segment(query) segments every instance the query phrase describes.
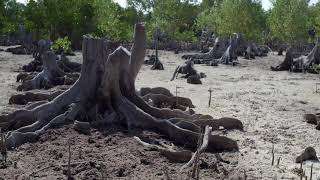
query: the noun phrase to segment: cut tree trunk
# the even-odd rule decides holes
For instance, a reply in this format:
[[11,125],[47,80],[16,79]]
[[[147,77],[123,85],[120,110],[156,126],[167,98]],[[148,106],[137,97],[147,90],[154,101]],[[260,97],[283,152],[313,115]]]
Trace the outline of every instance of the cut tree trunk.
[[[136,94],[135,85],[135,81],[143,62],[145,56],[146,38],[145,28],[143,24],[136,24],[135,31],[134,44],[130,52],[122,47],[118,47],[115,51],[108,41],[103,40],[90,37],[85,37],[83,41],[83,63],[80,77],[74,85],[51,101],[29,110],[23,109],[1,117],[1,122],[5,122],[0,125],[4,130],[12,130],[6,134],[6,144],[9,149],[14,148],[24,143],[36,141],[41,134],[45,133],[47,129],[63,125],[67,123],[73,123],[76,119],[80,121],[86,121],[90,126],[102,128],[113,123],[124,125],[132,132],[136,129],[147,130],[151,130],[162,134],[176,143],[193,149],[197,148],[197,144],[199,135],[195,123],[203,118],[207,119],[210,117],[197,114],[191,115],[180,110],[161,109],[150,106],[139,96]],[[215,152],[239,150],[236,141],[223,136],[210,135],[207,150]],[[181,121],[185,121],[195,125],[183,130],[179,125]],[[177,122],[176,118],[183,119]]]

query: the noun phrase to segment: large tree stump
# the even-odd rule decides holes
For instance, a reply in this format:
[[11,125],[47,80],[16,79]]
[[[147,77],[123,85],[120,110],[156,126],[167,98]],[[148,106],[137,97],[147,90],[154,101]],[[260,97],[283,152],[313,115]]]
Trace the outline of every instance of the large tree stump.
[[242,45],[243,39],[241,35],[239,34],[235,34],[235,37],[231,37],[230,40],[230,44],[220,59],[220,63],[225,64],[230,64],[234,65],[238,63],[238,55],[241,54],[246,50],[245,45]]
[[[217,66],[219,63],[224,64],[230,64],[234,65],[238,64],[238,56],[244,56],[249,59],[252,58],[254,59],[255,56],[261,56],[267,54],[263,50],[257,47],[256,45],[247,43],[244,39],[242,35],[238,33],[234,33],[234,36],[230,38],[229,42],[226,41],[222,41],[218,38],[215,39],[215,42],[213,47],[208,53],[189,55],[185,55],[181,57],[184,59],[188,59],[192,61],[196,64],[205,64],[213,66]],[[263,51],[264,53],[261,52]]]
[[293,48],[289,48],[286,52],[286,55],[284,61],[277,66],[275,67],[271,66],[271,70],[276,71],[284,71],[289,70],[293,72],[300,72],[319,73],[319,71],[316,66],[320,64],[320,44],[319,39],[317,42],[310,53],[306,56],[302,55],[297,58],[294,58],[293,52]]
[[208,64],[208,63],[217,59],[221,58],[224,53],[225,49],[226,51],[227,46],[225,41],[221,41],[220,38],[217,37],[215,40],[213,48],[208,52],[207,53],[188,55],[183,55],[182,58],[184,59],[188,59],[192,61],[196,64]]
[[24,79],[22,85],[18,86],[17,90],[21,91],[25,91],[35,89],[39,89],[43,88],[48,89],[54,86],[59,85],[68,84],[72,84],[77,80],[78,76],[77,74],[67,74],[65,73],[58,67],[56,59],[56,55],[51,51],[46,51],[42,56],[43,66],[43,70],[32,78],[33,79],[27,80]]
[[[102,128],[114,123],[126,126],[130,131],[134,131],[135,129],[150,130],[160,133],[176,143],[191,148],[196,148],[199,136],[198,131],[198,126],[194,124],[201,119],[207,119],[210,117],[197,114],[191,115],[180,110],[174,109],[161,109],[148,105],[141,97],[136,94],[135,85],[135,81],[143,62],[145,56],[146,38],[145,28],[143,24],[136,24],[135,31],[134,44],[130,52],[122,47],[118,47],[115,51],[109,42],[102,39],[98,39],[90,37],[85,37],[83,41],[83,63],[80,77],[74,85],[51,101],[29,110],[23,109],[1,117],[0,120],[5,123],[0,124],[3,129],[11,131],[6,134],[6,144],[9,149],[14,148],[24,143],[36,141],[40,135],[44,133],[48,129],[68,123],[72,123],[76,120],[89,123],[90,126]],[[236,142],[224,136],[210,135],[207,151],[230,151],[239,149]],[[181,124],[186,124],[190,124],[187,130],[179,126]],[[86,113],[86,117],[80,115]]]

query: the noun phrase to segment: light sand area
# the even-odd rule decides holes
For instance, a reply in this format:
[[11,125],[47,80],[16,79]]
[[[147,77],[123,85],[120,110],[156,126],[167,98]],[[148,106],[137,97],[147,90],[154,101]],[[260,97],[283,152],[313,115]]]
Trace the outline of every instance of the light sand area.
[[[283,60],[284,56],[278,56],[271,53],[268,57],[258,58],[254,60],[248,60],[240,59],[241,65],[233,67],[231,66],[221,65],[214,67],[203,65],[195,65],[195,68],[200,72],[206,73],[207,77],[202,80],[203,85],[197,85],[187,84],[185,79],[180,78],[170,82],[175,66],[185,63],[180,54],[176,55],[170,52],[160,52],[160,59],[164,63],[165,71],[151,71],[150,67],[144,66],[138,77],[137,87],[145,87],[149,86],[153,87],[160,86],[167,88],[174,92],[176,86],[183,87],[179,90],[179,95],[191,98],[196,106],[195,110],[200,113],[209,114],[216,118],[225,117],[234,117],[240,119],[244,124],[245,132],[234,131],[228,133],[228,137],[238,140],[241,156],[240,154],[237,166],[241,169],[246,169],[249,177],[260,179],[277,178],[275,179],[288,178],[299,178],[293,170],[301,166],[295,163],[295,159],[306,147],[311,146],[315,148],[320,157],[320,131],[316,130],[314,125],[307,124],[302,117],[306,113],[312,113],[319,112],[320,104],[320,94],[315,93],[317,82],[318,84],[320,75],[284,72],[274,72],[270,70],[270,65],[276,65]],[[320,177],[320,163],[314,162],[306,162],[304,166],[306,169],[306,173],[310,178],[310,165],[314,163],[313,177]],[[275,163],[280,156],[281,158],[279,167],[271,166],[272,157],[271,152],[273,144],[275,151]],[[208,108],[209,87],[213,90],[211,107]]]

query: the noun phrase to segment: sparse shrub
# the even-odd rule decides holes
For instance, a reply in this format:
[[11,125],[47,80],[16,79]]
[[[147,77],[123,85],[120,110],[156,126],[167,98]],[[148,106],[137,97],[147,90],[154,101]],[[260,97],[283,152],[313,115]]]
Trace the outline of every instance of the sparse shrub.
[[59,52],[62,50],[66,53],[71,53],[72,49],[71,51],[71,42],[67,36],[63,37],[65,38],[59,38],[54,42],[52,46],[51,45],[52,50]]
[[314,64],[312,67],[315,72],[320,73],[320,65],[318,65]]

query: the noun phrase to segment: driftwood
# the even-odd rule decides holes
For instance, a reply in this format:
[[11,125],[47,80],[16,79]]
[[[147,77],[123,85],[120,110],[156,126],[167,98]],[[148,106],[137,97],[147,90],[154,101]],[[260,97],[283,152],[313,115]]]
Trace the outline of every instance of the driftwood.
[[[141,97],[136,94],[135,85],[135,81],[144,59],[146,48],[146,32],[143,24],[136,24],[135,31],[134,44],[130,52],[121,46],[116,49],[106,40],[89,37],[84,37],[83,42],[83,62],[81,70],[81,75],[74,85],[48,103],[41,104],[31,109],[22,109],[9,114],[0,116],[0,127],[6,131],[10,131],[6,135],[6,146],[10,149],[17,147],[24,143],[37,141],[40,135],[46,132],[47,129],[57,127],[65,124],[74,123],[76,119],[81,122],[88,122],[90,126],[102,128],[114,123],[125,126],[131,131],[135,129],[150,130],[160,133],[177,144],[184,145],[185,147],[195,149],[197,145],[199,135],[198,130],[194,129],[193,130],[181,128],[179,123],[170,122],[176,118],[181,118],[192,123],[204,118],[208,119],[210,117],[204,115],[196,114],[191,115],[180,110],[175,109],[157,108],[148,105]],[[237,142],[227,137],[216,135],[209,135],[207,151],[216,152],[238,150]]]

